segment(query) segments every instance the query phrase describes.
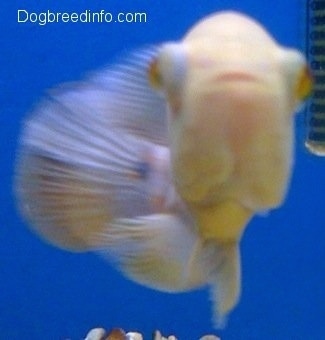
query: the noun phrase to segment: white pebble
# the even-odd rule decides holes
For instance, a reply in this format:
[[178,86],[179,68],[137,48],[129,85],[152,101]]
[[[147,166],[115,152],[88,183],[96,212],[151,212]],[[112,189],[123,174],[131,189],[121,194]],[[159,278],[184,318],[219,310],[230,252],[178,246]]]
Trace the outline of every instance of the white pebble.
[[153,340],[168,340],[165,338],[163,338],[160,332],[161,331],[156,330],[154,333],[154,335]]
[[156,330],[153,337],[153,340],[177,340],[177,338],[176,337],[172,335],[167,338],[163,337],[160,332],[161,331]]
[[143,338],[141,334],[140,333],[132,332],[128,332],[126,335],[127,340],[143,340]]
[[106,334],[106,331],[102,328],[94,328],[89,331],[85,339],[86,340],[100,340],[104,338]]

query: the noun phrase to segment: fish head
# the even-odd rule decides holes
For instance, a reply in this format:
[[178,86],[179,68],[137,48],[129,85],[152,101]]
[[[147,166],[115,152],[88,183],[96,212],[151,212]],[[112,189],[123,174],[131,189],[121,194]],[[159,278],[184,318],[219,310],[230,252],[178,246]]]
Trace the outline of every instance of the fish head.
[[[310,94],[312,81],[304,56],[300,52],[280,46],[259,23],[241,14],[229,12],[222,12],[210,16],[197,24],[187,33],[181,42],[164,44],[149,70],[151,83],[165,95],[169,105],[169,138],[174,180],[180,195],[186,202],[207,203],[224,200],[225,195],[241,200],[247,200],[254,209],[264,209],[279,204],[286,190],[286,184],[291,170],[293,147],[293,111]],[[251,177],[254,166],[257,170],[257,177],[262,177],[258,197],[247,198],[247,176]],[[279,170],[272,178],[280,184],[272,190],[268,184],[270,178],[264,176],[265,166],[260,165],[266,157],[267,166],[280,163]],[[249,162],[251,166],[245,166]]]

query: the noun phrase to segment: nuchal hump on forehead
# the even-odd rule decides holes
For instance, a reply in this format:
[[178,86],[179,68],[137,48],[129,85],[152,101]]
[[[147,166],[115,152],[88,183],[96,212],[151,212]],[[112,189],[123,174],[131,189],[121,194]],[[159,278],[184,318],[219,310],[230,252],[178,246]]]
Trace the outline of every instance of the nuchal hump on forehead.
[[293,166],[293,145],[294,111],[311,90],[311,80],[304,57],[300,52],[279,45],[258,22],[240,13],[219,12],[202,19],[187,32],[182,40],[138,50],[114,65],[110,65],[77,84],[60,86],[46,97],[24,122],[17,161],[15,186],[20,210],[35,231],[49,242],[66,249],[81,251],[93,250],[105,256],[128,277],[148,287],[169,292],[185,291],[206,285],[210,288],[213,305],[213,321],[220,327],[239,300],[241,278],[239,244],[242,234],[250,220],[257,213],[279,207],[284,201]]

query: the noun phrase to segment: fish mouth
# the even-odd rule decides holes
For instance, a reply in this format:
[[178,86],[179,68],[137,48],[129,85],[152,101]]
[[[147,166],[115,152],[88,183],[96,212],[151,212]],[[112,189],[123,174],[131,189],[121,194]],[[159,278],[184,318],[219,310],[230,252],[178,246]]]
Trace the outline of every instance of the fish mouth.
[[241,71],[229,71],[231,72],[226,72],[221,74],[217,76],[217,80],[220,81],[226,82],[239,81],[251,82],[255,82],[259,79],[257,77],[247,72]]

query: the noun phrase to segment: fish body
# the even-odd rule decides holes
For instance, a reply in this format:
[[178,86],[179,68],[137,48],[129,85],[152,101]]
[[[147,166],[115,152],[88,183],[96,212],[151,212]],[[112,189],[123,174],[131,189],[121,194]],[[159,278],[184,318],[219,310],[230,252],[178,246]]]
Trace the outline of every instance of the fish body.
[[293,166],[293,113],[310,91],[311,81],[303,55],[297,51],[279,46],[260,24],[242,14],[233,12],[219,12],[211,15],[194,25],[181,41],[141,50],[76,84],[61,86],[50,92],[24,124],[16,170],[16,191],[20,209],[36,232],[52,243],[63,248],[80,251],[93,250],[102,253],[127,276],[136,281],[152,288],[171,292],[184,291],[205,285],[210,286],[214,309],[214,322],[220,326],[237,302],[240,294],[240,263],[239,244],[243,231],[252,217],[257,213],[279,207],[284,201]]

